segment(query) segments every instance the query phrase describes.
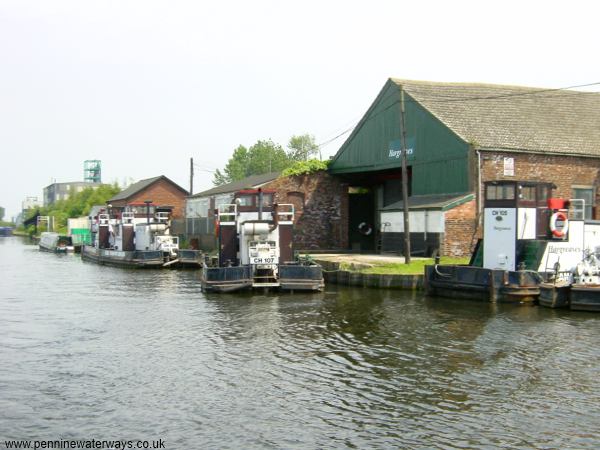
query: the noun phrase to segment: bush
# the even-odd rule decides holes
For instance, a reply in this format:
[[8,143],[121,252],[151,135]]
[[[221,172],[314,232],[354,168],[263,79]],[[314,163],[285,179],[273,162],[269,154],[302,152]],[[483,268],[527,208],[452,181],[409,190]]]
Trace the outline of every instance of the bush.
[[329,160],[325,161],[315,159],[311,159],[306,161],[298,161],[288,168],[282,171],[282,176],[295,176],[309,174],[324,170],[327,170],[330,162]]

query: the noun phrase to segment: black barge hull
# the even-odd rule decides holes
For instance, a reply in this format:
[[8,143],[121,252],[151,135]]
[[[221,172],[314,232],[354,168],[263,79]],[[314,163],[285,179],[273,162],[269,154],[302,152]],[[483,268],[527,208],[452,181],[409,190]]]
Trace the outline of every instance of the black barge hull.
[[302,291],[322,291],[324,288],[324,280],[321,266],[316,264],[312,265],[288,264],[279,266],[279,281],[281,290],[293,291],[297,290]]
[[129,268],[151,268],[158,269],[163,268],[164,262],[162,251],[120,251],[105,249],[97,249],[94,247],[83,245],[81,252],[82,260],[89,261],[101,265]]
[[596,284],[572,284],[570,292],[570,310],[585,311],[600,312],[600,285]]
[[201,287],[204,292],[215,292],[222,293],[239,291],[252,288],[251,266],[247,266],[217,267],[203,267],[201,277]]
[[539,305],[550,308],[568,308],[570,303],[570,284],[565,283],[561,284],[547,283],[541,283],[540,286]]
[[273,279],[266,282],[263,280],[254,280],[252,273],[252,266],[248,265],[227,267],[203,267],[201,278],[201,286],[203,291],[208,292],[218,292],[222,293],[240,291],[255,288],[268,288],[277,289],[285,291],[320,291],[324,289],[324,282],[321,266],[315,265],[286,265],[279,266],[279,275],[277,279]]
[[494,270],[471,266],[447,265],[425,266],[425,285],[427,294],[433,296],[484,301],[495,303],[531,304],[537,300],[540,292],[539,284],[541,280],[537,273],[529,271],[512,271]]
[[201,250],[179,249],[178,252],[178,258],[177,267],[190,268],[198,268],[202,267],[203,263],[203,254]]

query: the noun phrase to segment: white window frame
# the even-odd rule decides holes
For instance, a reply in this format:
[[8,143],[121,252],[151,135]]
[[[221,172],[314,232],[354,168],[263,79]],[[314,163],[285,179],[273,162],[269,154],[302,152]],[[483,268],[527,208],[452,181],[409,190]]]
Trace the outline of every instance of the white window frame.
[[[589,220],[593,218],[593,208],[595,205],[596,191],[595,186],[589,185],[571,185],[571,198],[576,199],[575,194],[575,190],[587,190],[591,191],[591,195],[592,201],[589,205],[586,200],[584,219]],[[584,200],[586,199],[581,199]]]

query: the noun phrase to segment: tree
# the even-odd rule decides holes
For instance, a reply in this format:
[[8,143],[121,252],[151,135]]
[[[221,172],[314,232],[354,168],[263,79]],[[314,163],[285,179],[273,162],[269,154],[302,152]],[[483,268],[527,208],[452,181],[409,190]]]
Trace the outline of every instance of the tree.
[[3,221],[5,213],[5,209],[4,207],[0,207],[0,221]]
[[318,155],[320,160],[320,150],[318,145],[316,144],[314,136],[305,133],[304,135],[292,136],[288,144],[289,151],[288,153],[289,157],[295,161],[305,161]]
[[270,139],[267,141],[259,141],[250,148],[248,154],[248,164],[245,177],[248,176],[280,171],[290,166],[292,162],[282,147],[278,144],[273,143]]
[[218,169],[215,170],[213,177],[213,181],[212,181],[214,186],[220,186],[228,183],[228,177],[224,174]]
[[247,149],[242,145],[238,146],[222,171],[216,170],[213,179],[213,184],[217,186],[240,180],[253,175],[258,175],[273,172],[280,171],[290,166],[293,161],[280,145],[276,144],[271,140],[259,140],[254,145]]
[[[90,187],[84,189],[80,192],[77,192],[73,189],[67,199],[60,200],[49,206],[40,209],[39,214],[43,216],[50,216],[54,217],[54,223],[57,231],[64,232],[67,226],[67,219],[87,215],[94,205],[104,205],[107,201],[121,190],[116,183],[112,185],[102,185],[95,189]],[[37,211],[32,211],[28,218],[39,212]]]
[[213,184],[217,186],[225,184],[245,178],[249,157],[248,149],[242,145],[239,145],[234,151],[232,156],[228,161],[222,173],[218,168],[214,173]]

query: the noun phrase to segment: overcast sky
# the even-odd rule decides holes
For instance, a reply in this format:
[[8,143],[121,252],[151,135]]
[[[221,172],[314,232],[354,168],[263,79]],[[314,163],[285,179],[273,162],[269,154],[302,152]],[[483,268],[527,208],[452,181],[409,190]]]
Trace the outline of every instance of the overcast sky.
[[[389,77],[438,81],[466,81],[556,88],[600,82],[598,5],[587,1],[376,1],[323,0],[283,1],[56,1],[0,0],[0,131],[1,167],[0,202],[10,218],[18,212],[25,196],[41,196],[43,187],[53,182],[82,181],[84,159],[101,159],[104,182],[144,179],[163,174],[188,189],[190,156],[197,162],[195,192],[211,187],[212,170],[223,167],[235,147],[270,138],[285,147],[291,135],[309,133],[321,144],[358,122]],[[333,155],[344,141],[345,135],[322,148],[323,157]]]

